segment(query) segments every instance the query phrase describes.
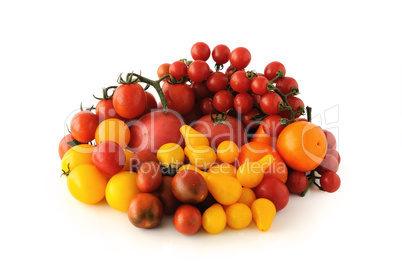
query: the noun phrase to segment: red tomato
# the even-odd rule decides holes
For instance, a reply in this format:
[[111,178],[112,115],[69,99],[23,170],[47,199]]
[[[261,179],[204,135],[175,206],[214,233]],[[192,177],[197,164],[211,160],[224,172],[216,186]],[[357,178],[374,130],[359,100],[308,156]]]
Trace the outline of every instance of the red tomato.
[[202,99],[199,105],[200,107],[201,113],[204,115],[208,115],[214,112],[213,107],[213,102],[211,98],[205,98],[203,99]]
[[340,188],[341,182],[340,178],[336,173],[329,171],[328,171],[323,174],[322,175],[320,179],[320,185],[323,189],[324,190],[330,193],[332,193],[336,191]]
[[238,92],[240,93],[249,91],[251,87],[251,78],[250,80],[247,76],[247,73],[244,71],[237,71],[231,76],[230,81],[230,85],[234,91]]
[[291,77],[284,77],[277,80],[276,81],[276,87],[279,89],[282,94],[286,94],[290,93],[292,88],[294,87],[298,87],[298,84],[296,80]]
[[168,108],[173,110],[177,112],[183,116],[189,113],[193,108],[195,100],[194,94],[192,90],[188,85],[184,84],[173,84],[168,86],[166,91],[164,92],[167,102]]
[[179,200],[184,203],[189,203],[194,204],[199,203],[206,199],[208,193],[208,189],[205,181],[202,175],[196,171],[188,169],[189,170],[183,170],[176,174],[173,179],[172,184],[172,191],[175,197]]
[[231,52],[230,57],[230,61],[231,65],[237,69],[242,69],[246,68],[249,64],[251,60],[251,53],[246,48],[242,47],[238,47]]
[[339,167],[339,164],[337,160],[334,156],[330,154],[326,154],[325,158],[323,160],[319,166],[316,169],[319,174],[323,174],[328,171],[337,172]]
[[327,140],[327,148],[330,149],[336,149],[337,145],[335,136],[329,131],[327,130],[323,130]]
[[308,179],[305,173],[304,172],[296,171],[290,171],[287,178],[286,185],[288,188],[289,192],[293,193],[298,194],[302,193],[308,186]]
[[[264,72],[264,74],[267,79],[270,80],[274,79],[276,77],[276,73],[280,70],[282,71],[284,75],[286,74],[286,70],[283,64],[279,62],[275,61],[270,63],[265,67]],[[278,80],[279,79],[275,80],[278,81]]]
[[194,60],[200,60],[207,61],[210,56],[211,51],[210,50],[209,46],[206,43],[202,42],[198,42],[194,44],[191,49],[191,55]]
[[179,206],[174,215],[173,222],[176,229],[181,233],[187,235],[192,235],[196,233],[200,228],[201,227],[202,217],[200,212],[198,208],[194,206],[186,204]]
[[284,128],[284,127],[281,123],[281,121],[282,117],[278,115],[269,115],[268,117],[264,118],[261,124],[263,125],[264,131],[269,137],[278,137],[280,133]]
[[280,113],[281,111],[279,108],[279,104],[282,102],[282,98],[277,93],[273,92],[268,92],[263,95],[260,100],[260,106],[262,111],[269,115],[272,115]]
[[213,72],[215,73],[211,73],[208,78],[206,83],[209,90],[213,92],[218,92],[218,91],[227,89],[227,87],[229,83],[229,81],[227,77],[224,73],[220,72]]
[[153,161],[151,162],[159,163],[159,162],[156,156],[152,153],[144,150],[145,151],[140,151],[134,154],[130,161],[131,165],[131,171],[138,172],[143,163]]
[[177,209],[181,204],[181,202],[173,195],[172,190],[172,183],[173,177],[169,176],[163,176],[162,178],[162,182],[158,189],[152,194],[154,194],[159,198],[162,203],[163,206],[163,210],[164,214],[169,215],[173,215]]
[[187,66],[184,62],[180,61],[176,61],[172,63],[169,68],[169,74],[170,74],[178,81],[179,81],[187,76]]
[[189,65],[188,70],[188,76],[192,81],[197,82],[201,82],[207,79],[210,73],[210,70],[209,66],[205,61],[201,60],[195,60]]
[[228,62],[230,57],[230,50],[227,46],[223,44],[216,45],[212,52],[212,56],[214,61],[218,64],[220,64],[222,65]]
[[71,147],[68,143],[69,142],[74,140],[73,136],[70,134],[66,134],[61,140],[59,144],[58,151],[60,159],[62,159],[64,155]]
[[73,138],[82,143],[87,143],[93,141],[95,138],[95,133],[99,123],[98,117],[93,113],[89,111],[85,110],[81,111],[74,115],[71,121],[70,127]]
[[125,164],[126,158],[124,150],[119,144],[113,141],[104,141],[95,147],[92,156],[93,162],[96,168],[103,173],[108,175],[112,175],[116,174],[122,170]]
[[206,83],[204,82],[193,82],[190,84],[190,88],[192,89],[196,100],[201,100],[212,95],[212,93],[208,88]]
[[259,95],[263,95],[268,92],[267,88],[269,81],[266,77],[262,76],[258,76],[254,78],[251,83],[251,89],[254,93]]
[[145,92],[141,85],[137,83],[130,84],[123,84],[117,87],[114,93],[112,98],[114,107],[117,113],[121,116],[128,119],[134,118],[142,114],[146,107],[147,101]]
[[265,176],[261,182],[255,189],[256,198],[265,198],[273,202],[276,208],[276,211],[280,211],[287,206],[289,199],[289,191],[287,187],[283,181],[278,178],[271,176]]
[[214,95],[213,100],[213,106],[217,111],[221,112],[225,112],[232,108],[233,108],[234,97],[233,96],[228,90],[221,90]]
[[256,109],[252,109],[251,111],[245,114],[242,114],[241,119],[242,123],[246,126],[246,130],[253,129],[257,128],[259,125],[260,124],[256,121],[252,120],[252,118],[258,115],[260,115],[260,112]]
[[128,211],[128,217],[130,221],[135,227],[148,229],[156,227],[160,224],[163,216],[163,206],[160,200],[154,194],[148,193],[137,193],[132,199],[129,206]]
[[136,118],[139,118],[148,113],[152,110],[157,108],[157,103],[155,98],[154,95],[149,92],[145,91],[146,97],[146,107],[142,114]]
[[99,122],[101,122],[107,119],[114,118],[120,119],[123,120],[123,118],[119,115],[117,113],[113,106],[113,100],[111,99],[103,99],[105,100],[100,100],[96,106],[96,115],[98,116]]
[[252,111],[254,103],[253,97],[248,93],[242,92],[244,93],[240,93],[234,97],[234,108],[238,113],[243,114],[250,113],[248,112]]
[[[295,112],[298,111],[302,106],[304,109],[304,102],[299,98],[292,95],[291,95],[287,97],[287,100],[293,111]],[[283,110],[278,114],[285,118],[289,119],[291,118],[290,114],[288,110]],[[297,118],[302,114],[298,113],[293,116],[296,118]]]
[[158,163],[151,161],[149,161],[142,164],[138,171],[136,179],[137,185],[140,191],[145,192],[152,192],[158,189],[162,181],[162,173],[160,167]]

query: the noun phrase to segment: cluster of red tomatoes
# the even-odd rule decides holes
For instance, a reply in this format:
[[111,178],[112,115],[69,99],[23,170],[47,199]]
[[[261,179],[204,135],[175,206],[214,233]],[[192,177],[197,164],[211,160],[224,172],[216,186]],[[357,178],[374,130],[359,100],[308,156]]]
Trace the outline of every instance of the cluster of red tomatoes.
[[[63,137],[59,145],[62,170],[67,177],[67,184],[70,192],[77,200],[89,204],[97,203],[105,199],[111,207],[127,213],[134,226],[151,229],[159,224],[163,215],[174,215],[174,224],[177,230],[185,234],[192,234],[198,231],[202,224],[207,232],[218,233],[227,225],[234,228],[244,228],[254,219],[259,229],[265,230],[269,228],[276,211],[282,210],[288,204],[289,192],[304,195],[312,184],[327,192],[335,192],[340,186],[340,177],[336,174],[341,159],[336,149],[336,141],[333,134],[311,123],[311,109],[305,107],[303,102],[298,96],[298,84],[294,78],[286,76],[286,70],[283,64],[275,61],[267,64],[262,73],[246,70],[252,58],[248,49],[241,47],[230,50],[226,45],[220,44],[213,48],[212,52],[207,44],[199,41],[190,48],[193,61],[183,60],[161,64],[157,70],[158,80],[152,80],[135,73],[129,73],[124,80],[121,74],[117,86],[106,87],[93,112],[92,108],[78,112],[73,116],[69,128],[70,133]],[[225,196],[234,194],[222,188],[222,184],[233,185],[240,197],[233,202],[219,204],[217,200],[228,200]],[[249,162],[263,162],[271,164],[256,173],[246,171]],[[147,90],[151,85],[159,95],[160,102]],[[207,62],[211,55],[216,68],[212,71]],[[205,164],[199,165],[193,162],[195,156]],[[308,119],[300,118],[307,111]],[[203,136],[196,139],[190,138],[197,134]],[[193,142],[192,146],[185,146],[185,142]],[[200,145],[206,152],[198,152]],[[232,176],[228,180],[220,175]],[[226,163],[225,157],[232,159]]]

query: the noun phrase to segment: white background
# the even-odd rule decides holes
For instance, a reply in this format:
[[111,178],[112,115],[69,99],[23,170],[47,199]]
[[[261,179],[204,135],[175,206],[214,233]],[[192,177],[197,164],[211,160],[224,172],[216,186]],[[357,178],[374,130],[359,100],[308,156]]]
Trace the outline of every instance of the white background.
[[[43,278],[112,278],[172,275],[179,278],[198,277],[262,276],[273,278],[338,278],[343,275],[364,277],[400,278],[401,224],[401,144],[402,58],[400,1],[336,1],[332,3],[320,1],[149,1],[39,1],[3,1],[0,5],[0,33],[1,151],[0,232],[0,278],[18,278],[36,276]],[[261,233],[253,225],[242,231],[227,229],[219,235],[198,234],[190,237],[178,234],[168,217],[159,229],[151,230],[135,229],[125,215],[103,204],[88,207],[76,201],[69,195],[64,178],[60,178],[60,162],[57,151],[58,144],[65,131],[65,121],[82,101],[85,107],[94,104],[93,93],[101,94],[101,88],[114,84],[120,72],[141,71],[147,77],[156,78],[156,69],[162,63],[190,57],[190,48],[196,41],[204,41],[212,47],[223,42],[232,49],[239,46],[247,47],[252,53],[251,68],[261,72],[268,62],[278,60],[285,64],[288,75],[297,79],[305,104],[312,107],[316,123],[335,132],[342,160],[339,172],[342,182],[340,190],[332,195],[314,189],[303,198],[292,196],[287,207],[277,215],[269,232]]]

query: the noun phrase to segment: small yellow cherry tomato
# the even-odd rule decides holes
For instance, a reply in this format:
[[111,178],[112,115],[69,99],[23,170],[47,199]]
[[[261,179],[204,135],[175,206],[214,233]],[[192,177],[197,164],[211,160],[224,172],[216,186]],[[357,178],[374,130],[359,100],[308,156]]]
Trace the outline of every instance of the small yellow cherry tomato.
[[66,172],[71,171],[74,169],[78,166],[84,164],[91,164],[93,163],[92,158],[92,154],[95,147],[91,145],[87,144],[81,144],[73,147],[68,150],[64,155],[61,162],[61,168],[64,173],[68,173]]
[[242,187],[239,181],[235,178],[230,176],[219,174],[207,174],[206,178],[207,186],[209,191],[216,201],[223,205],[230,205],[236,203],[240,197],[242,192]]
[[226,226],[226,214],[222,206],[218,203],[211,205],[208,209],[206,209],[202,216],[202,225],[203,227],[208,233],[213,234],[217,234],[223,231]]
[[114,118],[110,118],[103,121],[99,124],[96,130],[95,135],[95,141],[98,146],[100,142],[107,141],[113,141],[119,144],[122,148],[126,148],[130,140],[130,132],[129,128],[125,122],[119,119]]
[[208,173],[215,174],[220,174],[236,177],[236,168],[232,165],[228,163],[223,163],[221,164],[215,164],[210,167],[208,171]]
[[251,208],[252,203],[256,200],[256,196],[253,190],[252,189],[243,187],[242,189],[242,193],[238,201],[236,202],[241,203],[243,203],[247,205],[247,206]]
[[202,146],[186,146],[184,150],[185,154],[193,165],[203,170],[207,169],[216,162],[216,154],[214,150],[209,146],[204,145]]
[[88,204],[95,204],[101,201],[105,196],[105,191],[107,183],[107,178],[94,166],[90,164],[82,164],[73,169],[68,175],[67,180],[67,185],[71,195],[79,201]]
[[183,163],[184,159],[184,152],[181,146],[175,143],[167,143],[163,145],[162,145],[157,152],[157,158],[162,165],[166,167],[172,166],[173,167],[179,168]]
[[235,142],[227,140],[220,143],[217,148],[217,155],[218,157],[222,162],[231,163],[235,162],[239,155],[239,149]]
[[276,210],[275,205],[269,200],[264,198],[260,198],[258,199],[257,199],[253,202],[251,207],[252,215],[257,227],[260,231],[266,231],[270,228],[274,218],[276,214]]
[[132,198],[135,194],[140,193],[140,191],[137,186],[136,180],[137,174],[134,172],[127,171],[123,171],[111,177],[107,184],[106,188],[105,193],[106,200],[111,207],[115,209],[123,212],[127,212],[130,202]]
[[234,203],[236,204],[229,205],[225,210],[227,221],[228,226],[229,226],[234,229],[242,229],[248,227],[252,220],[252,213],[249,207],[246,205],[242,203]]

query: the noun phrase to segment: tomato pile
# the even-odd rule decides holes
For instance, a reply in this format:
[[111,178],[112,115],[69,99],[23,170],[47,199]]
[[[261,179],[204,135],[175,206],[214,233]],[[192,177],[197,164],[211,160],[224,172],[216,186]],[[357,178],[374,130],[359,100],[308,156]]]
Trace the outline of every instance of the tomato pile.
[[[86,204],[96,204],[105,199],[111,207],[128,215],[128,219],[135,227],[148,229],[157,227],[165,215],[173,215],[173,226],[182,234],[191,235],[203,228],[207,233],[216,234],[222,232],[227,226],[233,229],[244,229],[254,221],[259,230],[268,231],[277,213],[288,205],[290,193],[304,196],[312,184],[329,193],[337,191],[341,182],[337,173],[340,162],[340,156],[336,149],[337,145],[334,135],[311,122],[311,111],[298,96],[299,90],[297,81],[286,74],[286,67],[278,61],[268,63],[261,73],[247,69],[251,60],[251,52],[242,46],[231,50],[224,44],[216,45],[212,51],[206,43],[198,42],[193,45],[190,52],[193,62],[185,59],[159,65],[157,69],[158,80],[152,80],[134,72],[118,76],[117,85],[104,88],[102,97],[95,97],[98,101],[95,107],[83,109],[72,117],[69,127],[69,133],[62,138],[59,145],[62,172],[67,178],[68,190],[75,199]],[[160,101],[147,91],[150,87],[154,88]],[[214,63],[214,71],[207,62],[211,56]],[[307,119],[300,117],[307,113]]]

